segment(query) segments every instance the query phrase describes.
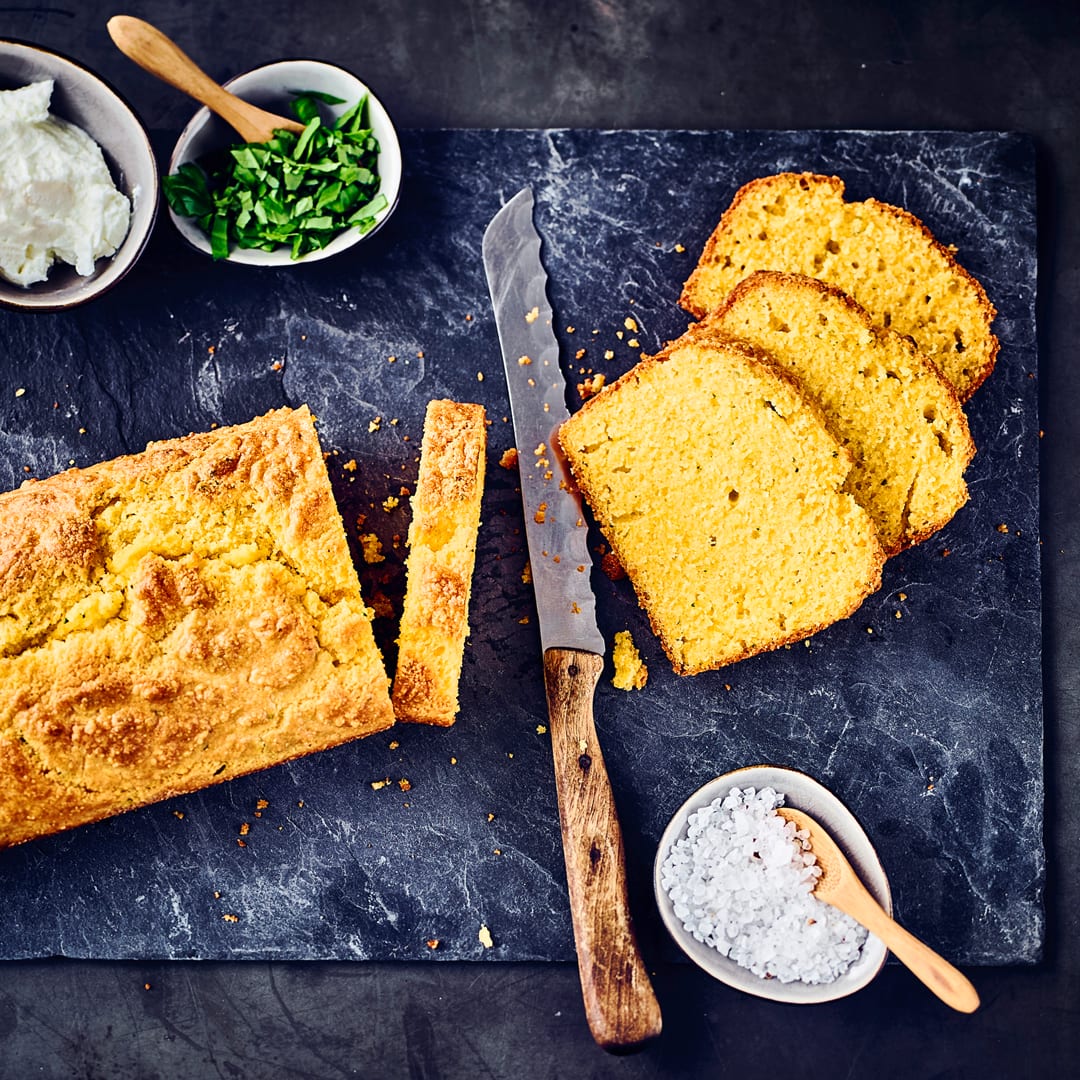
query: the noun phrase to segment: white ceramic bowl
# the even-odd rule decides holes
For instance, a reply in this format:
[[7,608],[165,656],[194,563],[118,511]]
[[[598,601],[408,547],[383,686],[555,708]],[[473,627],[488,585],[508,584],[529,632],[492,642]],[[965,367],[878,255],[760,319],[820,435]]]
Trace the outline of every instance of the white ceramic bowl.
[[[282,116],[291,116],[289,105],[297,91],[318,91],[343,99],[343,104],[326,107],[334,118],[340,116],[366,94],[369,123],[379,144],[378,170],[381,183],[378,192],[386,196],[387,206],[376,214],[376,224],[364,234],[353,228],[344,231],[326,246],[294,260],[287,246],[273,251],[234,248],[227,257],[230,262],[258,266],[294,266],[331,257],[348,249],[377,232],[396,208],[402,179],[402,156],[396,131],[385,108],[360,79],[336,65],[314,60],[283,60],[265,65],[235,77],[222,85],[240,98]],[[197,112],[181,133],[169,162],[169,174],[175,173],[182,164],[193,161],[210,152],[241,142],[235,131],[204,107]],[[177,214],[169,206],[169,215],[184,239],[196,249],[210,255],[210,241],[194,220]]]
[[97,260],[93,274],[84,277],[65,264],[54,264],[46,281],[29,286],[15,285],[0,277],[0,304],[23,310],[48,311],[62,310],[90,300],[113,286],[128,272],[143,252],[152,229],[158,206],[159,185],[157,167],[146,131],[128,104],[100,77],[71,59],[25,42],[0,41],[0,91],[13,89],[51,77],[55,83],[50,112],[84,129],[99,145],[118,188],[131,199],[133,212],[128,234],[115,255]]
[[878,974],[888,954],[883,942],[869,934],[858,960],[833,983],[810,984],[797,981],[788,983],[760,977],[693,937],[676,917],[670,898],[661,885],[661,865],[674,842],[685,835],[690,814],[710,804],[714,799],[727,795],[733,787],[772,788],[785,797],[785,805],[804,811],[820,823],[833,837],[871,893],[891,915],[892,907],[891,893],[886,874],[871,843],[857,820],[835,795],[803,772],[763,764],[736,770],[714,779],[695,792],[677,811],[661,838],[654,868],[654,890],[661,918],[677,944],[691,959],[711,975],[730,986],[757,996],[787,1003],[810,1004],[836,1000],[862,989]]

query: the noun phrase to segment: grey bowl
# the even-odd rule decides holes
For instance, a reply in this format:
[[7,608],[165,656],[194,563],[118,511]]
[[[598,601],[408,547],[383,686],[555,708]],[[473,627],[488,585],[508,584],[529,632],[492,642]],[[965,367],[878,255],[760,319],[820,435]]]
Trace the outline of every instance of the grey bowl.
[[152,148],[142,123],[121,96],[93,72],[69,58],[34,45],[12,41],[0,41],[0,89],[7,90],[52,77],[55,82],[51,112],[83,129],[100,145],[117,187],[131,199],[133,211],[128,233],[115,255],[99,259],[92,274],[84,277],[65,264],[55,264],[47,280],[24,288],[0,278],[0,304],[28,311],[53,311],[66,309],[90,300],[112,287],[130,270],[144,250],[156,218],[159,192],[158,172]]
[[727,795],[733,787],[762,789],[768,786],[785,796],[785,804],[809,814],[830,833],[872,895],[891,916],[892,902],[888,879],[873,846],[857,820],[837,797],[810,776],[796,770],[761,764],[729,772],[705,784],[688,799],[675,814],[661,838],[654,866],[654,891],[661,919],[679,947],[709,974],[732,987],[757,996],[785,1003],[810,1004],[837,1000],[863,988],[876,977],[887,957],[887,949],[877,936],[869,935],[858,960],[842,975],[831,983],[812,984],[763,979],[711,947],[695,939],[676,917],[672,903],[661,883],[661,866],[673,843],[685,834],[690,814],[710,804],[714,799]]
[[[222,85],[244,100],[282,116],[288,116],[291,99],[296,91],[319,91],[344,100],[342,105],[327,106],[331,115],[337,117],[367,94],[370,126],[379,143],[379,192],[387,198],[387,206],[376,215],[376,224],[364,234],[354,228],[343,231],[325,247],[294,260],[286,247],[267,252],[260,249],[232,249],[225,261],[256,266],[296,266],[334,256],[375,235],[397,207],[402,177],[402,156],[396,130],[384,106],[358,77],[339,66],[321,61],[300,59],[272,62],[235,77]],[[237,133],[203,106],[183,129],[172,154],[168,171],[174,174],[182,164],[241,141]],[[169,206],[168,215],[184,239],[198,251],[211,255],[210,241],[194,220],[177,214]]]

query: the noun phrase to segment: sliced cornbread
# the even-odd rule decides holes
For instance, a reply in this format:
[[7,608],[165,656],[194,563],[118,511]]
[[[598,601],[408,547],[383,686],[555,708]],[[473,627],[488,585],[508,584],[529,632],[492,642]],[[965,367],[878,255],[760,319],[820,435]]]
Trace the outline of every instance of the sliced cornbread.
[[929,360],[920,354],[908,338],[876,326],[866,311],[838,288],[802,275],[759,271],[739,283],[721,306],[705,318],[710,328],[762,347],[800,383],[822,409],[832,434],[850,451],[854,463],[844,486],[872,516],[885,552],[890,555],[924,539],[942,527],[968,499],[963,473],[975,452],[964,413],[952,389]]
[[417,487],[411,501],[413,515],[408,537],[407,586],[400,629],[398,659],[392,694],[395,716],[400,720],[449,726],[458,715],[458,690],[468,629],[467,617],[485,474],[486,424],[483,406],[444,400],[430,401],[426,413]]
[[990,328],[996,312],[980,283],[957,263],[950,249],[938,242],[922,222],[907,211],[871,198],[859,203],[844,201],[844,184],[839,178],[809,174],[786,173],[754,180],[740,189],[706,244],[698,265],[684,286],[680,304],[699,318],[721,304],[736,284],[754,270],[768,269],[806,274],[837,285],[867,309],[878,324],[912,337],[921,351],[934,362],[964,402],[993,370],[999,343]]
[[310,415],[303,409],[280,409],[248,424],[153,444],[144,452],[24,485],[0,498],[0,847],[190,791],[386,728],[393,722],[388,686]]
[[626,570],[676,672],[690,674],[717,667],[805,637],[854,611],[878,586],[884,557],[869,515],[842,488],[850,467],[849,455],[828,432],[818,409],[800,392],[794,380],[750,344],[722,339],[700,323],[590,400],[560,428],[559,439],[577,481],[612,548]]

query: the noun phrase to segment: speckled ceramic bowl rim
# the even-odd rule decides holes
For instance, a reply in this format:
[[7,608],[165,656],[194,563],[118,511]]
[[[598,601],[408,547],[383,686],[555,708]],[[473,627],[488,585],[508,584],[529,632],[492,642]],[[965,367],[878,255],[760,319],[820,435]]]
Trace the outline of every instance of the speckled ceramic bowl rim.
[[[402,182],[403,164],[397,127],[385,106],[368,84],[351,70],[337,63],[310,57],[282,57],[256,66],[233,76],[221,85],[227,89],[259,72],[286,64],[309,63],[335,70],[355,81],[368,96],[369,108],[373,102],[384,115],[393,138],[397,158],[400,164],[399,175],[391,193],[380,190],[388,199],[388,206],[380,212],[375,224],[365,233],[343,232],[324,248],[311,252],[297,260],[289,258],[268,260],[265,256],[287,254],[286,249],[270,253],[255,249],[234,250],[223,260],[233,264],[267,268],[282,266],[298,266],[332,257],[375,235],[392,215],[398,206]],[[210,110],[203,106],[192,116],[179,135],[170,156],[167,175],[174,173],[182,163],[191,159],[184,155],[188,144],[212,118]],[[181,237],[188,246],[204,255],[210,255],[210,244],[190,221],[179,216],[166,203],[169,216]],[[380,160],[385,149],[380,140]]]
[[[131,103],[106,79],[83,63],[60,51],[17,38],[2,37],[0,44],[11,45],[54,57],[78,69],[97,83],[117,100],[130,115],[144,142],[153,182],[148,193],[151,203],[150,212],[139,235],[130,234],[113,255],[108,257],[110,266],[118,267],[116,272],[109,274],[103,273],[101,281],[94,287],[91,277],[86,280],[89,287],[84,294],[68,301],[23,303],[0,294],[0,306],[19,311],[47,313],[68,310],[108,292],[123,279],[140,258],[150,240],[158,213],[160,182],[155,154],[146,129]],[[125,251],[125,245],[134,236],[133,245]],[[134,210],[131,224],[135,224]],[[122,254],[123,260],[117,261]]]
[[[763,979],[708,946],[695,940],[674,914],[673,905],[661,883],[661,866],[672,844],[685,833],[690,814],[726,794],[734,787],[772,787],[785,796],[785,804],[809,813],[827,829],[859,872],[865,885],[887,912],[892,913],[892,898],[888,879],[871,841],[854,815],[832,792],[808,774],[788,767],[764,764],[744,767],[718,776],[695,791],[676,811],[660,840],[654,864],[654,891],[661,919],[681,951],[712,976],[734,988],[775,1001],[794,1004],[815,1004],[840,999],[865,987],[878,975],[888,955],[882,941],[870,934],[858,961],[833,983],[812,984]],[[813,806],[805,805],[805,798],[800,799],[799,789],[816,797]]]

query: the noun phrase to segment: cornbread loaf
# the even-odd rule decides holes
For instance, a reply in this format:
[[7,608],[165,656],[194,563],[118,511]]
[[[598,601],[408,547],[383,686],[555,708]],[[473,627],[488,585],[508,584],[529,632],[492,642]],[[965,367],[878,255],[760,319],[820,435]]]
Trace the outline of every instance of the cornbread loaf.
[[837,285],[867,309],[878,324],[911,336],[952,385],[961,401],[966,401],[992,371],[1000,344],[990,329],[996,311],[980,283],[957,263],[951,250],[937,241],[919,219],[902,209],[871,198],[861,202],[845,202],[843,181],[834,176],[787,173],[756,179],[740,189],[707,242],[698,265],[684,285],[680,304],[698,318],[720,305],[736,284],[754,270],[767,269],[807,274]]
[[450,726],[458,715],[458,689],[468,628],[468,610],[485,474],[486,422],[483,406],[444,400],[430,401],[426,414],[416,490],[411,501],[413,515],[408,537],[407,584],[398,644],[399,650],[392,697],[396,717],[400,720]]
[[714,330],[748,341],[764,350],[794,376],[822,409],[832,434],[850,451],[854,462],[844,486],[871,515],[887,556],[929,537],[950,520],[969,497],[963,474],[975,451],[963,411],[952,388],[906,336],[876,326],[864,309],[839,289],[810,277],[760,270],[738,284],[722,306],[705,318]]
[[247,424],[150,444],[145,452],[29,483],[0,499],[0,847],[48,834],[224,780],[386,728],[393,723],[388,686],[309,412],[280,408]]
[[751,344],[721,338],[701,323],[592,398],[559,429],[559,442],[603,532],[626,571],[676,672],[688,674],[718,667],[807,636],[854,611],[879,584],[884,556],[869,516],[842,487],[850,469],[850,455],[830,434],[818,409],[799,390],[796,382]]

